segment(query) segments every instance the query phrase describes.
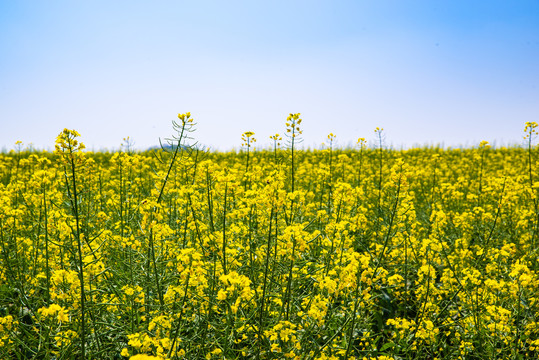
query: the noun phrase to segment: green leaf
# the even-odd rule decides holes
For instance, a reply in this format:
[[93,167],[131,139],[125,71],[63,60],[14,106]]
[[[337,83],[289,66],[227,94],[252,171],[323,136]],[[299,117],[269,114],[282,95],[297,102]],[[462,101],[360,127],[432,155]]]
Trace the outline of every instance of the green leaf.
[[381,348],[380,351],[385,351],[386,349],[394,347],[396,344],[392,342],[384,344]]

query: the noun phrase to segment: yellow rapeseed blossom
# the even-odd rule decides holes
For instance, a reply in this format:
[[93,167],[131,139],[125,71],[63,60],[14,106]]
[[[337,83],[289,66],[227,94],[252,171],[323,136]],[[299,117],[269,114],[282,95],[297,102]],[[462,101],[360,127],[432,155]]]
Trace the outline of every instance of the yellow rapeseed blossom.
[[[179,359],[203,358],[214,359],[255,358],[312,359],[471,358],[537,357],[539,326],[535,318],[539,306],[537,249],[539,241],[537,150],[533,145],[538,129],[537,123],[525,123],[526,146],[498,147],[483,141],[471,148],[424,147],[399,150],[384,147],[383,129],[376,128],[372,147],[361,137],[354,148],[338,148],[333,133],[328,134],[326,150],[299,148],[303,125],[300,114],[290,114],[278,134],[270,136],[272,148],[253,150],[254,131],[242,133],[243,151],[222,153],[191,146],[180,132],[193,130],[191,113],[179,114],[174,127],[179,133],[170,148],[136,152],[126,138],[123,150],[113,153],[85,151],[78,132],[66,129],[58,135],[54,153],[31,150],[18,143],[12,151],[0,155],[0,358],[83,358],[88,358]],[[284,137],[287,148],[279,148]]]

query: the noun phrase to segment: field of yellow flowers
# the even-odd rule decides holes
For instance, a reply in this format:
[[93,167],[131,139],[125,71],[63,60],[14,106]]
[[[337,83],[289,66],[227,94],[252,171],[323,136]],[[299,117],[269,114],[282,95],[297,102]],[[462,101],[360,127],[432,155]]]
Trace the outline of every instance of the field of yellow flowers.
[[179,114],[171,144],[157,151],[134,152],[128,146],[114,153],[86,152],[77,132],[65,129],[58,137],[54,153],[17,149],[0,155],[0,359],[380,359],[525,359],[539,356],[538,250],[539,234],[539,152],[534,145],[537,123],[525,124],[526,145],[492,149],[485,141],[473,149],[420,148],[394,151],[383,147],[381,128],[376,130],[379,146],[367,146],[362,138],[354,149],[334,148],[335,135],[329,134],[324,150],[300,150],[301,120],[298,113],[287,118],[285,136],[274,135],[272,149],[254,151],[255,133],[244,132],[241,152],[207,152],[191,145],[195,123],[189,114]]

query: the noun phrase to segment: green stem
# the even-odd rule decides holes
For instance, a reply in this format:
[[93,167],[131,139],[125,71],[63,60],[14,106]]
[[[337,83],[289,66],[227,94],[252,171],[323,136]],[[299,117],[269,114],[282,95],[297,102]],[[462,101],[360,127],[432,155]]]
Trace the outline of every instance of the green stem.
[[77,243],[78,261],[78,272],[81,291],[80,302],[81,300],[81,327],[80,331],[81,351],[82,359],[85,359],[86,353],[85,342],[86,344],[86,321],[85,316],[86,310],[84,274],[83,251],[83,245],[80,237],[81,233],[80,228],[80,223],[78,203],[78,194],[76,174],[76,167],[73,154],[73,150],[70,146],[70,154],[71,179],[73,192],[72,209],[74,213],[76,225],[76,230],[75,235]]
[[258,335],[259,347],[258,345],[257,360],[260,356],[261,344],[260,343],[262,339],[263,319],[265,307],[265,301],[267,286],[267,282],[269,266],[269,261],[271,250],[271,240],[272,224],[272,220],[274,213],[274,208],[272,205],[269,221],[269,228],[268,232],[266,253],[264,274],[263,287],[262,295],[259,307]]
[[224,198],[223,218],[222,233],[222,253],[223,271],[225,275],[227,274],[226,243],[226,224],[227,202],[227,198],[228,182],[225,183]]

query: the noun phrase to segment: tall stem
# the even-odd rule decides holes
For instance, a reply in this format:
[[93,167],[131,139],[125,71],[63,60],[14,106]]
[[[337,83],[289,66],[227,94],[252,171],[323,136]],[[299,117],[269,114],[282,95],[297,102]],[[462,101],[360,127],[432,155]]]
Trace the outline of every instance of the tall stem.
[[[265,307],[265,300],[266,294],[268,273],[269,265],[269,261],[271,249],[272,220],[274,213],[274,207],[272,206],[270,214],[266,253],[264,274],[262,295],[260,303],[259,311],[258,332],[258,341],[260,342],[262,338],[263,319]],[[257,360],[260,356],[261,344],[259,344],[258,349],[257,356]]]
[[81,303],[81,327],[80,331],[82,359],[85,359],[86,326],[85,321],[86,304],[85,297],[84,269],[83,256],[83,247],[81,239],[80,223],[78,201],[79,203],[76,175],[76,167],[73,154],[73,150],[70,146],[70,156],[71,178],[73,199],[71,203],[75,218],[76,226],[75,236],[77,241],[78,263],[78,273],[81,291],[80,299]]
[[224,198],[223,218],[222,231],[222,253],[223,271],[226,276],[227,273],[226,250],[226,224],[227,202],[227,198],[228,182],[225,183]]

